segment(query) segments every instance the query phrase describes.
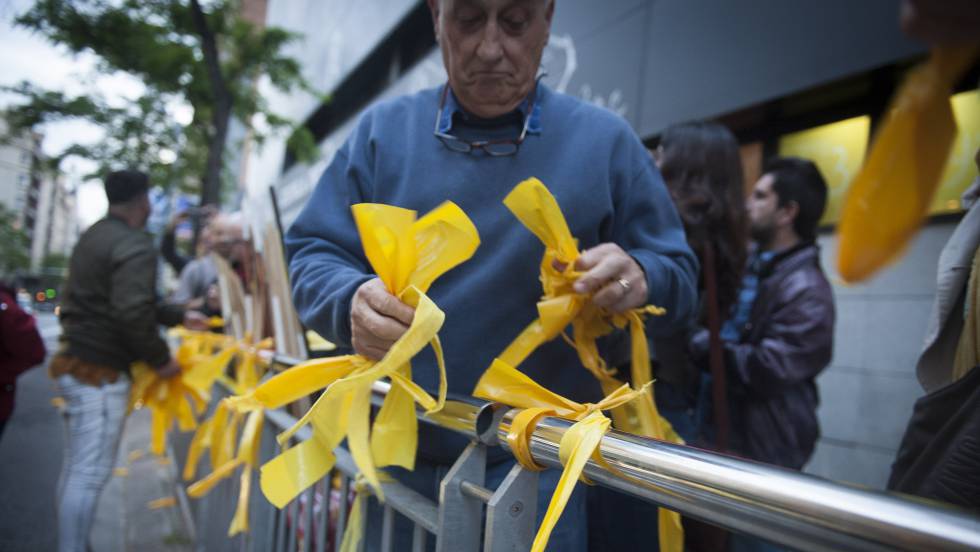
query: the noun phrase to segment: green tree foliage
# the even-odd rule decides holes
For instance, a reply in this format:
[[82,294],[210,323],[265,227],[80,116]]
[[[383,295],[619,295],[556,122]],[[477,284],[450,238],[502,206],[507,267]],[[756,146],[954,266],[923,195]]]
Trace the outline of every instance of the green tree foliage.
[[[272,132],[290,128],[292,123],[272,112],[255,85],[263,75],[278,90],[309,89],[297,61],[282,53],[298,36],[275,27],[259,27],[241,18],[238,3],[233,0],[214,0],[203,6],[196,0],[38,0],[31,9],[17,18],[16,23],[75,53],[90,52],[98,58],[100,72],[113,73],[119,71],[135,76],[146,85],[143,96],[121,107],[94,93],[75,97],[42,89],[26,82],[8,89],[22,96],[24,103],[11,108],[8,117],[13,128],[24,129],[40,123],[74,118],[90,121],[106,130],[106,140],[94,145],[72,145],[54,160],[75,154],[98,162],[101,170],[135,165],[149,171],[156,183],[200,190],[203,204],[220,204],[222,176],[226,149],[240,146],[226,143],[232,116],[249,125],[253,115],[262,113]],[[316,153],[307,129],[299,126],[288,141],[299,160],[310,160]],[[185,102],[194,109],[193,121],[185,128],[175,123],[166,106]],[[172,160],[160,157],[165,149],[177,156]],[[260,142],[264,136],[249,128],[252,137]]]
[[29,239],[25,232],[16,225],[16,213],[0,203],[0,276],[9,277],[20,271],[28,270],[30,264]]

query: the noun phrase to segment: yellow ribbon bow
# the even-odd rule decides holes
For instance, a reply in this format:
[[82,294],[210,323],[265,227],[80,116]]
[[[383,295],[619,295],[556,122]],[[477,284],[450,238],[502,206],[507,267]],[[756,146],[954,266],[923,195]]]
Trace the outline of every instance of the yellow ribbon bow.
[[956,126],[948,97],[956,82],[976,58],[980,48],[975,45],[940,47],[933,52],[929,60],[911,72],[895,97],[864,165],[851,185],[842,210],[839,224],[838,271],[844,280],[850,282],[862,281],[896,258],[915,234],[923,221],[936,191],[956,133]]
[[151,451],[157,455],[163,455],[165,448],[165,436],[175,420],[180,431],[189,431],[197,427],[196,414],[204,411],[213,379],[208,382],[205,374],[213,372],[215,364],[221,362],[221,354],[208,356],[218,341],[208,336],[184,341],[174,355],[181,372],[172,378],[160,378],[154,370],[144,363],[134,363],[131,370],[133,383],[130,395],[130,409],[148,407],[152,412],[151,433]]
[[[631,380],[642,400],[618,402],[611,408],[616,427],[622,431],[682,444],[682,440],[656,409],[650,385],[653,381],[644,323],[645,315],[664,315],[665,309],[649,305],[620,313],[609,313],[593,304],[589,296],[575,293],[572,286],[581,274],[573,269],[580,252],[557,202],[540,179],[531,178],[519,183],[504,200],[505,204],[523,224],[543,242],[545,250],[540,267],[544,297],[537,303],[538,316],[498,357],[506,365],[516,367],[540,345],[561,335],[575,348],[582,363],[599,381],[606,397],[618,396],[624,383],[615,377],[616,370],[609,367],[599,354],[596,341],[600,337],[628,326],[631,340]],[[660,508],[661,525],[660,534],[661,550],[672,552],[682,550],[683,534],[678,513]],[[569,340],[563,333],[569,324],[573,329],[573,338]]]
[[[640,388],[653,381],[643,319],[647,315],[663,315],[664,309],[650,305],[620,313],[609,313],[593,304],[589,296],[575,293],[571,287],[581,274],[573,269],[580,252],[556,200],[540,180],[531,178],[521,182],[503,201],[519,220],[543,242],[545,249],[540,268],[544,296],[537,306],[539,316],[499,355],[499,359],[516,368],[540,345],[562,334],[569,324],[574,328],[571,342],[584,366],[599,380],[605,395],[613,392],[623,383],[615,377],[616,369],[609,368],[598,352],[597,338],[628,326],[631,338],[631,373],[633,386]],[[680,443],[683,442],[656,410],[651,396],[650,400],[639,401],[612,411],[616,426],[620,430]],[[556,268],[555,263],[564,266],[563,271]]]
[[[590,457],[610,471],[618,472],[602,459],[599,448],[602,437],[609,429],[611,422],[601,411],[619,407],[645,395],[649,384],[633,391],[625,383],[596,404],[583,404],[575,402],[549,391],[498,358],[482,376],[475,389],[474,396],[524,409],[513,418],[506,442],[519,463],[526,468],[539,471],[545,469],[534,462],[529,445],[531,436],[539,420],[546,416],[553,416],[577,422],[564,433],[559,445],[559,457],[564,469],[532,546],[532,552],[544,551],[551,533],[561,515],[577,481],[581,479],[588,483],[582,473]],[[660,522],[673,526],[674,520],[664,514],[677,514],[661,509]],[[677,544],[682,545],[682,540],[678,543],[671,543],[667,550],[679,550]]]
[[[377,467],[396,465],[414,470],[417,436],[416,401],[428,413],[438,412],[445,402],[446,388],[445,367],[437,334],[445,315],[424,293],[435,279],[472,256],[479,244],[479,236],[473,224],[457,205],[446,202],[418,220],[414,211],[380,204],[357,204],[352,210],[367,258],[389,292],[416,309],[412,325],[379,362],[355,355],[312,360],[296,366],[264,382],[251,392],[231,400],[230,405],[240,412],[262,407],[276,408],[326,387],[314,405],[294,426],[279,435],[279,442],[284,443],[300,428],[308,423],[312,425],[312,438],[292,447],[261,467],[261,489],[270,502],[280,508],[327,473],[334,463],[333,449],[346,438],[356,465],[379,499],[383,499]],[[438,397],[434,398],[413,382],[410,361],[427,344],[433,346],[440,374]],[[371,428],[369,419],[372,383],[381,378],[390,378],[392,386]]]

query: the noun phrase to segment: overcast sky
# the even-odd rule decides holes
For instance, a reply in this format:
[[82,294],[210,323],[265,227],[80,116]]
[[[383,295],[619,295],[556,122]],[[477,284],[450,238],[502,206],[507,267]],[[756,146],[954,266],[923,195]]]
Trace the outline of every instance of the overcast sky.
[[[76,56],[53,46],[43,38],[13,25],[13,18],[29,9],[34,0],[0,0],[0,86],[10,86],[25,80],[49,89],[65,91],[70,94],[78,94],[96,88],[109,97],[137,97],[142,91],[141,83],[125,75],[93,78],[94,56],[84,54]],[[41,149],[48,155],[56,154],[72,143],[89,143],[99,140],[102,134],[98,128],[76,121],[47,125],[40,129],[44,136]],[[106,203],[101,183],[89,182],[78,186],[79,214],[81,226],[86,227],[104,214]],[[91,171],[93,165],[82,160],[68,159],[62,168],[69,175],[69,181],[77,184],[80,176]],[[16,96],[0,93],[0,110],[18,100]]]

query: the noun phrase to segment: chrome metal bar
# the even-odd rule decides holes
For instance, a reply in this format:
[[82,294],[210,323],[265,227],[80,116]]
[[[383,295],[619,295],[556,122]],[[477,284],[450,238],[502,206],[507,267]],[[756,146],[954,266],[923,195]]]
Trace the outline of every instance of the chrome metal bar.
[[464,495],[477,499],[485,503],[489,503],[493,496],[493,492],[486,488],[468,481],[460,481],[460,489]]
[[[417,409],[417,417],[422,421],[440,427],[452,430],[487,444],[495,444],[496,434],[494,428],[494,410],[499,409],[499,405],[471,397],[457,396],[449,396],[443,408],[438,413],[426,414],[424,410]],[[379,408],[391,387],[390,383],[382,381],[376,381],[372,387],[372,403]]]
[[[980,550],[980,519],[959,511],[902,499],[895,495],[843,485],[802,473],[611,430],[602,440],[600,451],[603,457],[620,475],[589,461],[585,473],[593,481],[725,528],[757,536],[804,551],[846,550]],[[532,436],[531,451],[536,462],[559,470],[558,446],[562,436],[573,423],[555,418],[545,418],[539,422]],[[516,410],[506,414],[497,430],[505,447],[505,436]]]
[[[585,475],[601,485],[666,506],[688,516],[802,550],[980,550],[980,519],[960,510],[933,503],[906,500],[900,495],[861,489],[788,470],[705,451],[612,431],[602,439],[601,454],[618,474],[589,461]],[[504,443],[512,414],[504,406],[470,398],[453,397],[442,416],[419,413],[419,420],[465,434],[486,444]],[[530,447],[536,462],[559,469],[558,451],[559,441],[571,422],[547,417],[538,424]],[[391,387],[387,382],[375,382],[372,401],[379,405]],[[288,427],[295,420],[281,412],[269,411],[270,419],[281,413],[277,425]],[[437,528],[408,515],[432,534]],[[309,438],[309,428],[296,434],[299,439]],[[398,512],[405,512],[398,504],[391,504]],[[428,522],[435,517],[420,515]],[[387,486],[385,494],[391,500]]]

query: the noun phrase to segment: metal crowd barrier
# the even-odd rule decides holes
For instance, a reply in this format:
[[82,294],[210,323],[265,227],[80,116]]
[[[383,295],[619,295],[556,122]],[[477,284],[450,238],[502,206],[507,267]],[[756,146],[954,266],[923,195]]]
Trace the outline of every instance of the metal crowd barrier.
[[[788,548],[807,551],[880,550],[980,550],[980,519],[965,511],[900,495],[851,486],[796,472],[693,448],[611,431],[602,439],[601,454],[622,476],[590,461],[584,473],[595,483],[673,509],[684,515],[734,531],[757,536]],[[472,441],[442,481],[437,503],[396,482],[382,483],[386,498],[382,526],[367,528],[371,532],[380,530],[382,550],[391,551],[395,515],[405,516],[414,524],[413,552],[434,548],[438,552],[465,552],[483,549],[488,552],[528,550],[534,537],[537,503],[537,474],[515,466],[496,491],[483,487],[487,447],[507,445],[504,439],[516,409],[471,398],[455,399],[437,416],[419,416],[419,420],[461,433]],[[250,511],[251,532],[231,540],[226,534],[237,496],[238,477],[228,479],[201,500],[190,501],[198,550],[283,551],[338,551],[347,521],[356,468],[347,450],[337,449],[337,464],[331,473],[279,512],[264,500],[254,480]],[[531,451],[537,463],[559,469],[558,444],[571,422],[548,417],[538,424],[531,441]],[[280,452],[273,436],[296,422],[293,417],[279,410],[267,411],[261,456],[263,462]],[[182,435],[173,442],[178,459],[184,459],[190,435]],[[379,381],[374,388],[374,402],[380,405],[390,385]],[[294,436],[299,441],[310,437],[308,426]]]

